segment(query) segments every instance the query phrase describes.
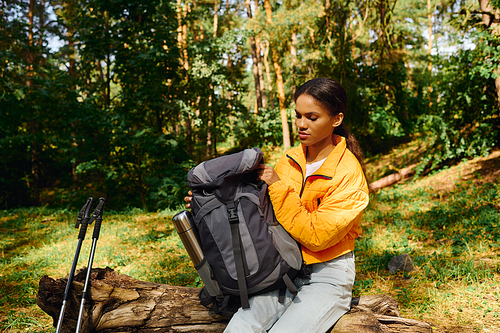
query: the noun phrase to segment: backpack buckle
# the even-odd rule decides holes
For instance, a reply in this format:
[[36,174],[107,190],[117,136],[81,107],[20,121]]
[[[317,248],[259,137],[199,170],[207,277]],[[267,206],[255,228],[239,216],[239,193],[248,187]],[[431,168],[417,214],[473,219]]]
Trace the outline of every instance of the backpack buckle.
[[239,220],[237,212],[237,208],[234,202],[230,202],[226,204],[226,206],[228,214],[228,219],[231,225],[232,224],[238,224],[239,222]]

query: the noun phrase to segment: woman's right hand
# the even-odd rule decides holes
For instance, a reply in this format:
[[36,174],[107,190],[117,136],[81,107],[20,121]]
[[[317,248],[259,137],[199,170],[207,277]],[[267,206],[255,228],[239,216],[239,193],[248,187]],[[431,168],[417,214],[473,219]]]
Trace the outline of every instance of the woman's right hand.
[[192,191],[188,191],[188,196],[184,197],[184,200],[186,203],[185,207],[188,209],[192,208],[190,203],[192,199]]

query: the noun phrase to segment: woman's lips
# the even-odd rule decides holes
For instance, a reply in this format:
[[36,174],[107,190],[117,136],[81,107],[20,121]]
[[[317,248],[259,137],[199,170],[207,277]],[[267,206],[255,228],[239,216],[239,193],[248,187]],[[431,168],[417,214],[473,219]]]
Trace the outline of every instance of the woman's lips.
[[309,135],[307,133],[303,132],[299,132],[299,136],[301,140],[307,139]]

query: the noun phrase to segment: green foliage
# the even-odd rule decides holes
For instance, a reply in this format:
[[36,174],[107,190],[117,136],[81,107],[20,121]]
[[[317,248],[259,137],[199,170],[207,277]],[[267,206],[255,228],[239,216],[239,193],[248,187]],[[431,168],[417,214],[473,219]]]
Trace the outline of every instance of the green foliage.
[[[132,207],[152,210],[181,206],[185,183],[185,172],[196,163],[220,154],[253,146],[280,146],[283,140],[274,64],[281,66],[289,124],[293,127],[293,93],[298,85],[313,77],[328,76],[341,82],[348,92],[349,108],[344,121],[369,156],[378,154],[415,135],[424,135],[429,152],[418,168],[419,174],[461,159],[485,154],[499,142],[497,97],[495,89],[496,69],[500,56],[499,42],[493,31],[480,31],[478,17],[468,2],[433,1],[434,19],[429,22],[426,2],[422,0],[388,1],[304,1],[272,2],[271,24],[261,2],[253,2],[253,20],[245,15],[239,2],[200,3],[153,0],[146,3],[129,0],[114,2],[108,0],[32,2],[32,22],[29,14],[30,4],[25,1],[5,1],[0,18],[0,170],[0,209],[47,204],[53,207],[77,207],[89,194],[106,196],[112,209]],[[267,106],[254,113],[255,91],[250,43],[253,39],[261,57],[259,77],[264,83]],[[450,44],[458,50],[450,55],[429,55],[422,32],[430,24],[439,48],[443,37],[450,35]],[[464,39],[477,45],[474,50],[466,50],[460,45]],[[59,40],[63,46],[54,51],[47,46],[51,40]],[[449,28],[454,26],[460,28],[454,34]]]
[[500,9],[500,0],[492,0],[489,2],[492,7],[498,9]]
[[282,142],[281,119],[279,108],[267,109],[261,108],[257,114],[247,113],[241,113],[238,118],[238,122],[234,132],[235,137],[239,142],[238,147],[249,147],[260,146],[260,147],[268,145],[277,146]]
[[150,199],[155,203],[156,209],[164,209],[166,208],[175,209],[181,204],[189,189],[186,182],[187,172],[196,165],[191,161],[187,161],[180,164],[174,164],[163,172],[163,178],[159,178],[158,176],[149,176],[148,181],[151,185]]
[[498,112],[498,105],[493,80],[496,72],[491,65],[490,59],[498,57],[496,47],[491,46],[496,43],[485,33],[479,33],[476,37],[478,41],[477,47],[473,50],[461,50],[447,58],[435,58],[439,71],[436,78],[438,83],[435,107],[428,113],[420,116],[417,126],[424,131],[429,152],[420,165],[418,172],[422,172],[424,168],[432,170],[450,161],[457,161],[465,157],[469,158],[488,154],[492,148],[498,144],[499,137],[497,116]]

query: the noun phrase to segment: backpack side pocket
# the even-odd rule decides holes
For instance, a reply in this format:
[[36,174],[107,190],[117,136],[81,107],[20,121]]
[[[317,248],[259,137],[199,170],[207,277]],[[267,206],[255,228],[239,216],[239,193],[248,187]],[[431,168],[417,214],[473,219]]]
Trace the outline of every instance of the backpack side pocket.
[[302,255],[300,247],[298,244],[278,222],[274,222],[272,223],[268,223],[268,228],[271,233],[272,237],[273,243],[277,250],[290,267],[296,270],[300,270],[302,263]]

